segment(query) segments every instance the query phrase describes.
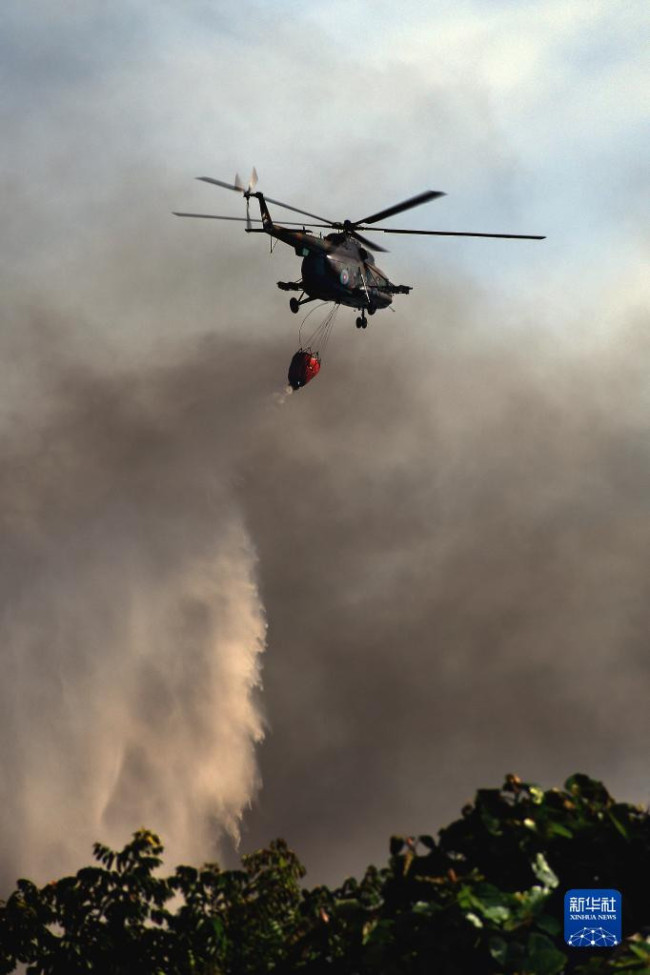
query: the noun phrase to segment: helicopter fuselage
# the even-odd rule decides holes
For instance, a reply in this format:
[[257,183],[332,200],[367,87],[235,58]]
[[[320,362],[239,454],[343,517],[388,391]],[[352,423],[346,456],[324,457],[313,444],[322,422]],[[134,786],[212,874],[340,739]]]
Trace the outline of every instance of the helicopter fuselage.
[[303,258],[301,270],[303,290],[311,297],[323,300],[332,300],[338,303],[361,309],[378,309],[388,307],[392,301],[392,295],[387,289],[389,284],[388,279],[375,265],[371,254],[348,238],[339,241],[330,240],[331,247],[325,251],[307,244],[301,249],[309,251]]
[[308,297],[298,302],[293,299],[292,309],[308,300],[331,301],[374,314],[375,311],[390,306],[394,293],[408,293],[411,289],[407,286],[392,284],[385,273],[376,266],[373,254],[344,231],[318,236],[305,230],[295,231],[273,222],[262,194],[257,192],[263,224],[262,228],[246,228],[250,233],[263,232],[285,243],[293,248],[297,256],[302,257],[301,278],[299,282],[278,282],[279,287],[288,290],[300,291]]

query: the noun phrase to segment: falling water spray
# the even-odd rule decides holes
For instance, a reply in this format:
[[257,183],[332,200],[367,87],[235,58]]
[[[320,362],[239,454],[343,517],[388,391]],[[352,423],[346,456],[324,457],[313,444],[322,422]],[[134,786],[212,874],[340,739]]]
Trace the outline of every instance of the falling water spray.
[[11,429],[4,430],[0,487],[3,555],[0,628],[0,822],[0,881],[5,889],[21,874],[42,881],[87,862],[95,839],[120,846],[141,825],[161,833],[169,863],[209,859],[222,832],[237,838],[239,817],[256,792],[258,781],[254,749],[263,736],[263,723],[255,698],[267,625],[256,585],[256,557],[231,482],[237,456],[228,431],[237,419],[224,420],[217,376],[205,383],[206,357],[199,362],[112,379],[76,369],[59,378],[46,410],[17,436]]

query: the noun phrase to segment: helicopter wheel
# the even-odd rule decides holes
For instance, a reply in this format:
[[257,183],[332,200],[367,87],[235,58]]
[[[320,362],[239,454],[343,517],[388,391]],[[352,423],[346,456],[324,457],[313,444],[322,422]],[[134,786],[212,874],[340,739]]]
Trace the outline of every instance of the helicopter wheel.
[[365,323],[363,318],[359,317],[356,320],[356,326],[359,330],[360,329],[365,327]]
[[299,310],[300,306],[299,300],[292,296],[289,303],[290,309],[292,313],[297,314]]

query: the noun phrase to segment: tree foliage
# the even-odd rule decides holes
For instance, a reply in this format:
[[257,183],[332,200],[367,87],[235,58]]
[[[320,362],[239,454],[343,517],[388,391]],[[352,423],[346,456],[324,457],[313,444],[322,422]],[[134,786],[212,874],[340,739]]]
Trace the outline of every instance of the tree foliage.
[[[458,819],[437,836],[392,837],[387,866],[369,867],[360,881],[350,878],[337,889],[300,887],[305,870],[283,840],[242,858],[240,870],[222,870],[215,864],[177,867],[171,876],[160,876],[163,849],[157,835],[141,829],[120,853],[96,843],[94,865],[42,888],[22,879],[6,902],[0,902],[0,975],[11,972],[22,962],[30,975],[78,975],[82,973],[191,975],[321,975],[396,975],[476,973],[533,975],[650,973],[650,910],[647,892],[650,875],[650,814],[637,807],[613,801],[602,784],[579,774],[568,779],[563,790],[544,791],[510,774],[501,789],[480,790]],[[618,888],[623,896],[624,943],[616,949],[569,949],[562,940],[563,894],[571,887]]]

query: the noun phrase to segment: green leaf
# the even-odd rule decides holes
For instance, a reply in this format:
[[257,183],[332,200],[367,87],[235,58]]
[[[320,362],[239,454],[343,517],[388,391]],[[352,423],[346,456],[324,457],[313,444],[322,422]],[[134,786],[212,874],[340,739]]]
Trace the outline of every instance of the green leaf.
[[496,905],[494,906],[485,908],[482,913],[485,918],[498,924],[507,921],[511,915],[510,909],[502,905]]
[[505,961],[508,948],[508,943],[503,938],[497,937],[492,937],[489,942],[489,951],[492,957],[501,965],[505,965]]
[[213,917],[211,920],[212,926],[218,942],[221,942],[225,940],[225,928],[223,923],[221,919],[217,917]]
[[574,838],[571,830],[564,826],[551,820],[546,826],[546,833],[552,836],[555,835],[570,839]]
[[545,914],[543,914],[537,918],[537,926],[553,937],[558,936],[562,928],[561,922],[555,917]]
[[567,961],[567,956],[556,948],[552,941],[546,935],[533,932],[529,937],[526,946],[526,969],[535,975],[559,975],[563,970]]
[[[524,968],[525,950],[524,945],[517,941],[511,941],[507,942],[502,939],[498,939],[501,944],[495,945],[495,949],[499,957],[493,956],[507,972],[521,973]],[[490,949],[492,954],[492,947]]]
[[413,905],[412,912],[421,915],[430,916],[438,909],[438,905],[423,901],[418,901]]
[[365,913],[364,909],[357,899],[343,899],[335,901],[333,908],[337,915],[347,918],[354,917],[361,913]]
[[559,883],[559,879],[550,867],[542,852],[538,853],[532,866],[533,871],[538,880],[542,883],[545,888],[551,890],[556,888]]
[[620,834],[625,840],[629,840],[629,835],[628,831],[618,819],[609,811],[607,815],[614,826]]
[[580,796],[590,802],[600,805],[604,805],[611,801],[609,794],[604,786],[600,781],[592,779],[587,775],[576,773],[568,778],[565,783],[565,787],[567,791],[576,796]]
[[632,953],[637,957],[643,960],[650,959],[650,945],[642,947],[631,942],[627,946],[628,950]]
[[470,913],[477,914],[483,919],[499,925],[510,919],[511,913],[508,903],[508,894],[503,893],[491,885],[487,884],[478,884],[474,889],[464,885],[459,892],[457,898],[458,904],[464,912],[467,918]]
[[378,946],[383,945],[387,945],[393,941],[394,925],[392,921],[388,920],[383,920],[373,924],[372,928],[364,935],[363,944]]

